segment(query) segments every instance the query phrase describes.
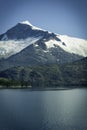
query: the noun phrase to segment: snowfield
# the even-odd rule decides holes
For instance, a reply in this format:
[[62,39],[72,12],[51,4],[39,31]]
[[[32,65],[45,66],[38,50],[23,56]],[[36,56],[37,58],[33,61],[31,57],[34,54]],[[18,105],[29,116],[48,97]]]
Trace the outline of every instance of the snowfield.
[[[47,47],[46,51],[45,49],[44,52],[48,52],[50,48],[54,48],[58,46],[63,49],[63,50],[67,52],[72,53],[85,57],[87,56],[87,40],[76,38],[64,35],[55,34],[58,39],[60,39],[60,41],[59,41],[54,38],[47,40],[46,38],[44,42]],[[29,37],[25,39],[22,39],[18,40],[18,39],[13,40],[9,40],[7,35],[5,34],[7,33],[5,33],[0,42],[0,58],[4,57],[6,58],[10,56],[19,52],[28,46],[35,43],[42,38],[42,36],[34,37]],[[24,24],[31,26],[32,30],[40,30],[46,32],[44,31],[48,32],[47,31],[34,26],[29,22],[28,21],[24,21],[19,23]],[[39,46],[37,45],[39,44],[35,44],[35,47]],[[47,33],[51,34],[50,32]]]
[[28,46],[35,43],[37,41],[42,37],[35,38],[31,37],[32,38],[28,38],[25,40],[10,40],[4,41],[0,41],[0,58],[5,57],[6,58],[10,56],[19,52]]

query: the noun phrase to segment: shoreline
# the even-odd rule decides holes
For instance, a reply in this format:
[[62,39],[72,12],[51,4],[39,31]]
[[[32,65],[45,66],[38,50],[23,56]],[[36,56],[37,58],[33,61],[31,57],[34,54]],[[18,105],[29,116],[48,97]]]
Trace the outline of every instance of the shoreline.
[[5,89],[10,90],[8,89],[14,90],[18,90],[16,89],[20,90],[24,90],[35,91],[54,91],[65,90],[78,89],[87,89],[87,87],[85,86],[81,87],[81,86],[76,87],[78,86],[66,87],[47,87],[41,88],[35,87],[37,88],[32,88],[31,86],[25,87],[16,86],[15,88],[15,86],[11,87],[1,86],[0,84],[0,90],[7,90]]

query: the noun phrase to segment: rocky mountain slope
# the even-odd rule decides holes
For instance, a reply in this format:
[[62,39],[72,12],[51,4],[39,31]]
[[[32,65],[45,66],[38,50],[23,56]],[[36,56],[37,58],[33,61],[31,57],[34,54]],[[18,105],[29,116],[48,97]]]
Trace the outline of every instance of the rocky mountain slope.
[[22,66],[36,65],[40,65],[45,64],[45,65],[50,64],[57,64],[70,62],[75,61],[87,56],[87,41],[82,39],[74,38],[68,36],[60,35],[38,28],[34,26],[27,21],[19,23],[17,25],[10,29],[5,33],[1,35],[0,36],[0,70],[4,70],[11,67]]
[[84,59],[71,63],[59,65],[51,65],[45,66],[47,65],[38,66],[30,67],[32,66],[26,67],[21,66],[8,69],[4,71],[0,72],[0,83],[1,85],[5,85],[7,87],[11,87],[9,86],[16,88],[18,87],[18,85],[22,88],[26,88],[32,86],[34,88],[38,87],[41,88],[48,88],[46,87],[55,88],[63,87],[72,88],[83,87],[87,87],[87,58],[84,58]]

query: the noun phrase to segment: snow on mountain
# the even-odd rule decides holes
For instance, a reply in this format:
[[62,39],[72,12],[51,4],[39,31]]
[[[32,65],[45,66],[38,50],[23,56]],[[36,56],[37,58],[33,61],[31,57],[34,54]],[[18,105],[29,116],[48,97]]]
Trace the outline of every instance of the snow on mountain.
[[46,42],[45,43],[48,49],[55,47],[55,45],[58,46],[60,46],[61,42],[62,41],[57,41],[54,39],[52,39]]
[[50,40],[46,42],[45,43],[47,47],[47,49],[54,47],[54,41],[52,40]]
[[21,24],[25,24],[30,26],[34,26],[27,20],[25,21],[20,22]]
[[8,37],[5,33],[1,40],[3,41],[4,40],[8,40]]
[[57,37],[62,41],[57,41],[54,39],[52,39],[46,42],[45,43],[48,49],[50,48],[59,46],[60,47],[67,52],[77,54],[82,56],[85,57],[87,56],[87,41],[82,39],[70,37],[65,35],[57,35]]
[[76,38],[71,37],[64,35],[58,35],[58,39],[59,37],[64,44],[65,42],[65,45],[61,44],[60,43],[60,47],[64,49],[66,51],[70,53],[72,53],[80,55],[86,57],[87,55],[87,40]]
[[30,37],[32,38],[28,38],[24,40],[23,39],[21,40],[10,40],[4,41],[0,41],[0,58],[5,57],[5,58],[10,56],[19,52],[28,46],[34,43],[40,39],[41,37],[36,38]]
[[33,25],[28,21],[24,21],[19,23],[31,26],[32,29],[35,30],[40,30],[45,31],[47,30],[44,30]]
[[[0,36],[0,58],[3,57],[8,57],[19,52],[28,46],[32,44],[34,44],[36,48],[37,47],[42,45],[44,47],[45,44],[47,48],[43,49],[43,50],[45,53],[49,51],[52,48],[58,48],[58,47],[64,50],[64,51],[73,54],[71,53],[85,57],[87,56],[87,40],[79,39],[80,38],[75,38],[68,36],[64,35],[60,35],[53,33],[47,31],[36,27],[31,24],[31,23],[27,21],[22,21],[24,22],[20,22],[20,24],[18,24],[9,30],[5,33],[1,35]],[[39,40],[39,45],[38,43]]]

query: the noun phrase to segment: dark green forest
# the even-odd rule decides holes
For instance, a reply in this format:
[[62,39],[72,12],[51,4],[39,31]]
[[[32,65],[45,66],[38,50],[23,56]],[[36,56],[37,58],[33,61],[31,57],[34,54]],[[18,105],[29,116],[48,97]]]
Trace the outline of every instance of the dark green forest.
[[82,87],[82,86],[86,87],[87,85],[87,58],[85,58],[83,59],[72,63],[62,64],[57,64],[47,65],[35,66],[23,67],[21,66],[10,68],[6,70],[0,72],[0,88],[33,88],[45,88],[50,87],[54,88],[65,87],[69,88]]

